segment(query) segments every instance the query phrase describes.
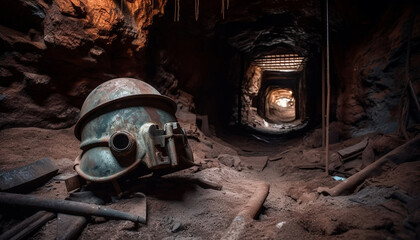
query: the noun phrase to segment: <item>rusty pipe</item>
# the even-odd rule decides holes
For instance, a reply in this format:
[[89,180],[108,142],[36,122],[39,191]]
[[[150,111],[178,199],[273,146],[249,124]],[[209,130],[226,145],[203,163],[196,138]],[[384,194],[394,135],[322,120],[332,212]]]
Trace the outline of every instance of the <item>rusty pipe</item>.
[[401,163],[407,161],[411,159],[418,159],[420,155],[420,151],[418,147],[420,144],[420,135],[411,140],[396,148],[383,156],[360,171],[348,178],[331,189],[322,187],[318,188],[318,192],[335,197],[335,196],[344,195],[344,193],[350,192],[360,184],[366,179],[370,177],[382,167],[386,163],[390,161],[394,163]]
[[248,201],[247,203],[238,214],[237,216],[240,216],[253,219],[257,214],[264,202],[269,193],[269,191],[270,185],[266,182],[262,182],[258,184],[256,189],[254,193]]
[[254,217],[256,216],[263,204],[269,193],[270,185],[266,182],[262,182],[258,184],[254,193],[242,209],[233,220],[229,227],[225,233],[221,238],[223,240],[232,240],[241,239],[241,235],[243,232],[247,224],[251,222]]
[[71,201],[59,199],[54,199],[44,198],[32,195],[27,195],[10,193],[0,192],[0,203],[3,204],[19,206],[40,209],[53,212],[58,212],[70,214],[74,215],[87,216],[97,216],[104,217],[109,219],[128,220],[133,222],[137,222],[141,223],[146,224],[146,220],[142,217],[119,211],[101,206],[97,205]]
[[117,131],[111,135],[109,142],[109,147],[114,156],[119,157],[125,157],[131,155],[136,149],[136,140],[134,136],[130,132],[126,131]]

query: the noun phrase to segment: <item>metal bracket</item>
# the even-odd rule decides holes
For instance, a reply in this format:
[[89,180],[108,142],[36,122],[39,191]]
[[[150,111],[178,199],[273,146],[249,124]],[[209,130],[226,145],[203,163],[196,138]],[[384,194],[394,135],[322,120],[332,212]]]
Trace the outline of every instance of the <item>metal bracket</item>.
[[176,148],[176,140],[179,136],[183,139],[185,135],[185,131],[181,128],[178,122],[165,123],[163,131],[157,124],[151,123],[147,123],[143,125],[140,131],[145,145],[146,151],[145,163],[146,163],[149,169],[155,169],[170,165],[174,167],[178,165],[178,160]]

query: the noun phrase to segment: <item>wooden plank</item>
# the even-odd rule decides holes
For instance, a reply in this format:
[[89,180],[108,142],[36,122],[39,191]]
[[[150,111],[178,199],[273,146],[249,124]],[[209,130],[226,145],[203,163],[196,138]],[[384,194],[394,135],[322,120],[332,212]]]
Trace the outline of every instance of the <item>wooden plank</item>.
[[337,152],[341,157],[346,158],[354,154],[362,151],[367,146],[368,142],[368,138],[365,138],[364,140],[359,143],[349,147],[342,149]]
[[269,158],[268,160],[271,161],[276,161],[282,159],[284,156],[283,155],[289,152],[291,149],[287,149],[289,150],[286,150],[282,152],[279,152],[281,153],[275,155],[275,156]]
[[70,240],[77,239],[87,224],[87,218],[83,216],[78,216],[61,213],[57,213],[57,229],[56,240]]
[[64,181],[65,183],[67,192],[70,192],[80,188],[84,183],[84,180],[76,173],[68,173],[64,174],[61,174],[55,177],[54,176],[54,180],[59,181]]
[[50,212],[42,211],[38,211],[38,212],[24,220],[18,224],[13,227],[9,230],[5,232],[0,236],[0,240],[13,239],[22,239],[27,236],[50,220],[55,217],[55,214]]
[[0,172],[0,191],[19,192],[26,191],[37,186],[44,181],[55,175],[59,170],[57,166],[48,158],[44,158],[35,162],[22,167],[17,168]]

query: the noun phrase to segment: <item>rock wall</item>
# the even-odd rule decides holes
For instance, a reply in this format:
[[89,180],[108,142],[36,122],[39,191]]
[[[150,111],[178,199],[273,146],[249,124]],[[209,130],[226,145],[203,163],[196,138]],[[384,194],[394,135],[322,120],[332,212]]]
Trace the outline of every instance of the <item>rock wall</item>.
[[[380,6],[366,5],[360,6],[358,11],[351,11],[353,16],[343,16],[346,20],[340,28],[347,31],[339,31],[334,33],[332,39],[332,53],[334,71],[333,80],[337,86],[335,93],[337,97],[337,103],[336,118],[343,127],[344,132],[349,136],[356,136],[371,132],[389,133],[398,131],[398,125],[402,109],[402,96],[406,95],[407,91],[405,87],[407,82],[406,67],[407,46],[409,35],[411,35],[410,62],[409,74],[418,98],[420,91],[420,76],[418,68],[420,64],[420,16],[418,12],[418,4],[411,2],[406,2],[399,4],[385,2]],[[415,111],[411,111],[410,115],[415,116]]]
[[263,119],[257,115],[257,106],[252,106],[254,100],[258,95],[261,85],[262,75],[263,71],[257,66],[251,64],[247,70],[244,77],[243,83],[241,87],[242,94],[241,97],[241,123],[246,125],[259,124],[257,121]]
[[[201,2],[199,22],[194,20],[194,1],[181,3],[181,22],[173,23],[174,2],[162,0],[17,0],[4,2],[0,11],[0,128],[27,126],[51,128],[69,127],[77,120],[79,109],[88,93],[100,83],[116,77],[131,77],[144,79],[164,94],[179,98],[181,89],[192,96],[194,103],[189,111],[208,116],[211,124],[234,122],[242,86],[241,76],[246,74],[245,64],[251,59],[276,49],[294,49],[308,55],[308,101],[306,110],[315,121],[320,113],[320,38],[322,30],[319,1],[231,1],[231,7],[224,20],[220,15],[220,2],[211,1]],[[358,1],[331,2],[332,104],[331,121],[337,121],[347,135],[352,136],[377,131],[387,133],[396,131],[403,101],[402,96],[406,95],[406,64],[407,42],[411,23],[410,75],[416,94],[420,93],[420,29],[419,4],[412,1],[402,2],[397,4],[392,1],[374,1],[370,4]],[[255,92],[255,83],[247,85],[250,96]]]
[[166,0],[143,0],[131,1],[91,0],[17,0],[3,3],[0,14],[0,128],[23,126],[33,126],[51,128],[58,128],[71,126],[77,119],[79,109],[88,93],[101,82],[117,77],[126,77],[145,78],[145,47],[148,33],[147,27],[151,25],[154,15],[163,14],[163,10]]

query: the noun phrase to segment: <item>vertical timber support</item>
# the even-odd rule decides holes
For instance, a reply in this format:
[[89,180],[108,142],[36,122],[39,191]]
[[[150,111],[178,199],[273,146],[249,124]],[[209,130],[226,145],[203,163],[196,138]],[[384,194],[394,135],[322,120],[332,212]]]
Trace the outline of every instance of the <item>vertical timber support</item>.
[[[325,54],[326,48],[326,38],[325,36],[326,32],[324,28],[323,28],[322,32],[321,47],[321,57],[322,55],[321,61],[322,67],[321,65],[322,79],[321,86],[322,92],[322,96],[321,94],[322,100],[322,147],[325,147],[325,98],[326,94],[325,93],[325,89],[326,85],[325,80],[325,71],[326,73],[325,66],[325,60],[326,52]],[[322,5],[321,9],[322,19],[322,23],[325,23],[325,7],[322,3],[321,6]],[[320,1],[323,3],[325,1]]]

